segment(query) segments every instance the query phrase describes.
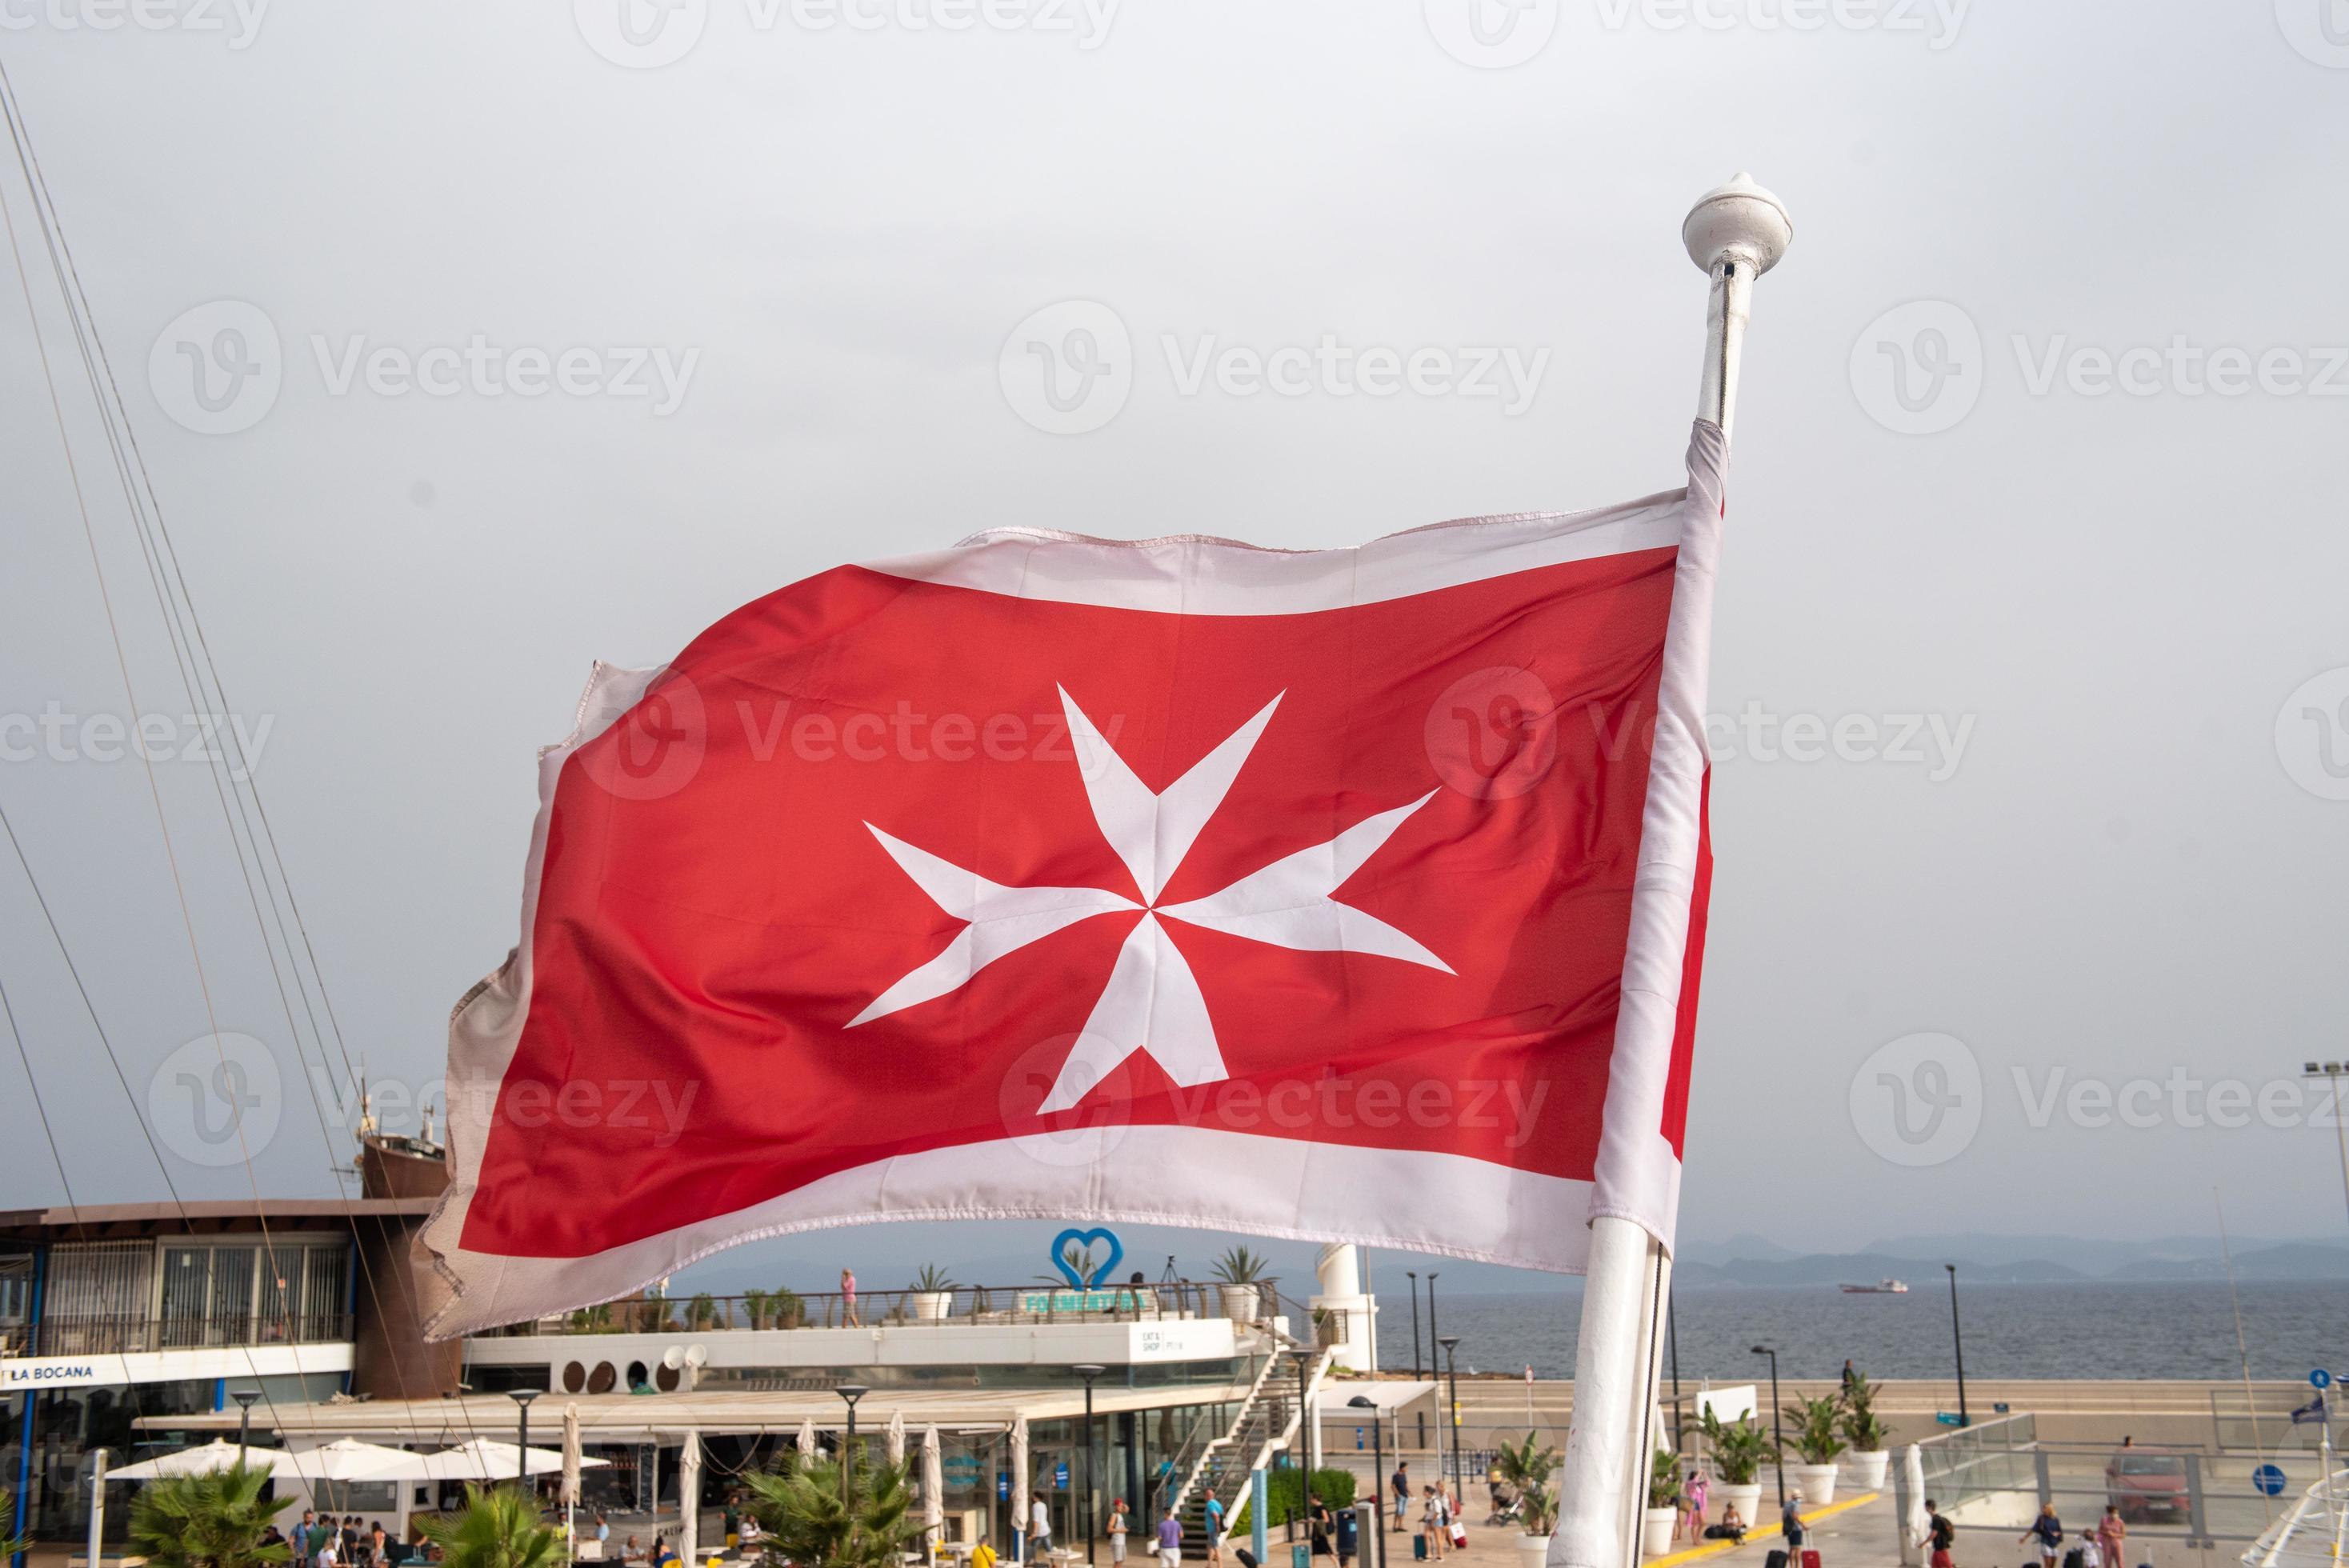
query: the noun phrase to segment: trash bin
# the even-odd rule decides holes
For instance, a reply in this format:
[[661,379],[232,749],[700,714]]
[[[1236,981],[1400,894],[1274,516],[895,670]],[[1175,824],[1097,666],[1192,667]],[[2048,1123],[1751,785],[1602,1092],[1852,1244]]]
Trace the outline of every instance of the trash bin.
[[1341,1564],[1350,1563],[1356,1553],[1359,1542],[1360,1516],[1356,1509],[1349,1508],[1337,1514],[1335,1549]]
[[1290,1544],[1290,1568],[1311,1568],[1309,1542],[1299,1541]]

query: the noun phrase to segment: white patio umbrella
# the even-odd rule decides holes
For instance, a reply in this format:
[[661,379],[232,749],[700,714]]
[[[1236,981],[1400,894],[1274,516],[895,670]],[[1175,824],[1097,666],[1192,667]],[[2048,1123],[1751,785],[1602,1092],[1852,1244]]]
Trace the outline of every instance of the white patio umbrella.
[[563,1423],[563,1479],[561,1483],[560,1501],[566,1509],[575,1509],[582,1498],[581,1473],[583,1467],[582,1430],[576,1403],[567,1403],[564,1408]]
[[[181,1450],[106,1472],[108,1480],[141,1480],[210,1473],[233,1468],[239,1462],[239,1449],[235,1443],[218,1440],[202,1447]],[[292,1455],[280,1449],[252,1447],[245,1450],[246,1462],[253,1467],[266,1467],[274,1479],[293,1480],[301,1476]]]
[[310,1449],[294,1451],[289,1457],[305,1480],[344,1482],[433,1479],[427,1467],[428,1456],[346,1438]]
[[811,1417],[802,1419],[795,1440],[798,1452],[804,1460],[813,1460],[817,1451],[817,1443],[815,1430]]
[[[1024,1542],[1029,1513],[1029,1490],[1030,1438],[1028,1422],[1024,1413],[1017,1416],[1011,1429],[1010,1439],[1011,1452],[1010,1480],[1011,1523],[1016,1540]],[[1026,1553],[1023,1546],[1020,1555],[1024,1561]]]
[[889,1462],[894,1466],[903,1466],[905,1458],[907,1433],[903,1413],[901,1409],[893,1411],[886,1431],[886,1450]]
[[922,1441],[922,1461],[921,1482],[925,1529],[931,1550],[935,1552],[942,1538],[945,1519],[941,1444],[937,1426],[932,1424],[926,1427]]
[[[406,1455],[421,1468],[413,1479],[441,1480],[512,1481],[523,1472],[523,1452],[514,1445],[478,1437],[456,1447],[427,1455]],[[534,1476],[564,1471],[567,1463],[564,1452],[533,1447],[527,1453],[528,1474]],[[608,1465],[607,1460],[581,1460],[582,1466],[597,1467]],[[381,1473],[362,1479],[391,1479]]]
[[1907,1501],[1906,1516],[1902,1519],[1901,1562],[1923,1561],[1923,1551],[1929,1532],[1930,1517],[1924,1506],[1924,1479],[1921,1447],[1911,1443],[1902,1449],[1901,1460]]

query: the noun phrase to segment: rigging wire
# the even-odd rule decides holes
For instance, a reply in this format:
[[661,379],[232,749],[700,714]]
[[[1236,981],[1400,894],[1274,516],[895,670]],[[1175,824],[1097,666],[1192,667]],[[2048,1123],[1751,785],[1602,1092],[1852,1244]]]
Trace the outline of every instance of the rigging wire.
[[[254,867],[260,868],[262,886],[268,891],[270,909],[324,1062],[326,1034],[317,1027],[316,1012],[310,1006],[310,985],[303,978],[291,937],[285,934],[285,915],[278,911],[278,883],[301,934],[302,947],[347,1074],[349,1056],[305,923],[302,919],[273,829],[263,807],[250,759],[233,726],[225,722],[229,707],[223,686],[196,614],[184,573],[164,523],[150,476],[130,425],[18,101],[5,65],[0,65],[0,102],[107,437],[108,445],[140,538],[142,563],[148,567],[184,689],[200,711],[202,677],[194,672],[199,658],[212,676],[212,688],[220,697],[220,711],[230,744],[233,747],[246,791],[237,791],[234,772],[222,781],[222,759],[216,753],[207,750],[215,793],[220,802],[274,983],[298,1056],[305,1062],[302,1076],[331,1162],[334,1150],[316,1083],[309,1081],[300,1029],[294,1018],[267,923],[262,917],[259,896],[254,885]],[[12,214],[5,210],[5,193],[0,193],[0,214],[5,217],[12,258],[15,260],[86,540],[88,542],[127,699],[134,714],[140,711],[88,511],[88,506],[29,287]],[[224,1073],[227,1065],[224,1047],[219,1041],[219,1027],[210,984],[150,757],[141,748],[142,761],[206,1011]],[[289,1306],[282,1284],[285,1274],[278,1264],[278,1248],[269,1225],[241,1117],[236,1124],[241,1157],[252,1189],[256,1219],[274,1282],[278,1282],[277,1300],[281,1312],[285,1313],[289,1340],[292,1338]],[[340,1194],[360,1270],[379,1320],[384,1317],[381,1295],[362,1242],[359,1218],[347,1194]],[[186,624],[178,619],[178,610],[161,567],[167,556],[180,598],[185,602]],[[412,1321],[419,1316],[411,1280],[395,1269]],[[127,1099],[131,1099],[134,1117],[147,1131],[119,1062],[108,1043],[108,1052]],[[390,1365],[404,1398],[409,1396],[406,1368],[396,1356]],[[278,882],[271,882],[259,848],[264,837],[275,864]],[[131,481],[134,464],[154,518],[151,533],[137,486]],[[262,834],[255,835],[252,819],[243,813],[244,792],[251,792],[254,812],[261,820]],[[151,1133],[146,1134],[176,1204],[180,1203],[159,1150],[155,1150]],[[86,988],[76,970],[74,978],[94,1024],[98,1021]],[[29,881],[32,871],[12,828],[8,830]],[[67,951],[52,915],[48,923],[62,953]],[[378,1223],[382,1241],[391,1242],[390,1226]],[[254,862],[246,862],[245,841],[253,842]],[[243,818],[244,840],[237,835],[237,818]],[[278,1424],[274,1399],[269,1401],[273,1424]],[[230,816],[230,797],[236,799],[236,817]],[[41,900],[45,915],[49,914],[45,898]]]

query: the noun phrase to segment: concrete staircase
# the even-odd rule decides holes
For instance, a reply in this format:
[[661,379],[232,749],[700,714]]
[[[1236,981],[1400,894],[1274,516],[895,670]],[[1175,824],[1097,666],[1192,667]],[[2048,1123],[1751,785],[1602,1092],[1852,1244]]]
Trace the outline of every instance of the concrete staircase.
[[1309,1352],[1303,1398],[1300,1401],[1294,1367],[1286,1355],[1270,1355],[1228,1431],[1205,1445],[1172,1504],[1172,1511],[1182,1521],[1185,1556],[1205,1553],[1210,1542],[1206,1523],[1206,1494],[1211,1489],[1224,1507],[1224,1531],[1216,1544],[1231,1537],[1233,1522],[1249,1495],[1252,1472],[1268,1467],[1298,1435],[1310,1404],[1335,1357],[1338,1346],[1330,1344]]

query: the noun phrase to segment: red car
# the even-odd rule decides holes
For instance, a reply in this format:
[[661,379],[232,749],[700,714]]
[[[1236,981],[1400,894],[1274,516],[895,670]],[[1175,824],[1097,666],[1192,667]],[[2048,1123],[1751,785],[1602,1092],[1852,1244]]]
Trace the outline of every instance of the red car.
[[2188,1456],[2181,1453],[2129,1449],[2114,1453],[2106,1469],[2108,1502],[2117,1508],[2124,1519],[2147,1521],[2158,1514],[2179,1519],[2189,1514],[2190,1504]]

